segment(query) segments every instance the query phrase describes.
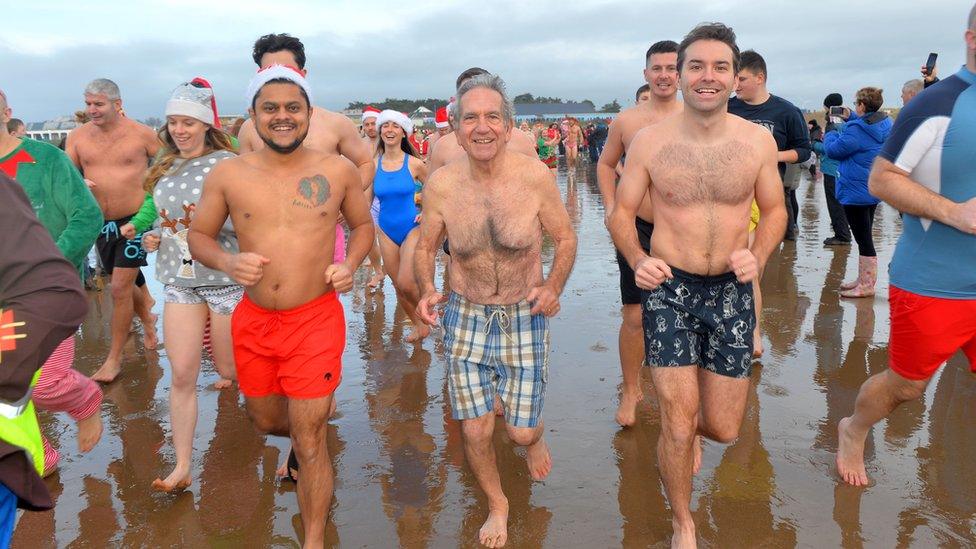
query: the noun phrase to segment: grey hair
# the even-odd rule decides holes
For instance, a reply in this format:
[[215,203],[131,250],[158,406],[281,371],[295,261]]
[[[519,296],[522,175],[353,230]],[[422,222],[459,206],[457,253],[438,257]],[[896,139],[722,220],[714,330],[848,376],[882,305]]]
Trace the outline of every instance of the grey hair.
[[505,121],[511,126],[514,122],[515,110],[513,102],[508,96],[505,82],[499,76],[490,74],[480,74],[469,79],[463,82],[457,91],[457,100],[455,106],[455,123],[459,125],[461,120],[462,114],[461,106],[463,96],[467,93],[475,89],[482,88],[494,91],[501,95],[502,103],[502,114]]
[[975,3],[969,14],[968,21],[968,29],[976,31],[976,5]]
[[108,79],[103,78],[99,78],[90,82],[86,87],[84,91],[85,95],[104,95],[111,101],[113,101],[121,99],[119,87],[116,83]]
[[902,91],[906,93],[918,94],[922,91],[924,87],[924,82],[920,79],[913,79],[906,82],[903,86]]

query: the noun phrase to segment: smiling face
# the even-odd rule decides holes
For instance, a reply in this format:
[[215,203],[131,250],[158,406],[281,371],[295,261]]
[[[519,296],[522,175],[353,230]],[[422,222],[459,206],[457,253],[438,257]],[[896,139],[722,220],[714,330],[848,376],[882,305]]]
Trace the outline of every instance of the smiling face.
[[[674,96],[677,92],[678,71],[677,70],[677,52],[673,53],[666,53],[652,54],[649,59],[647,66],[644,72],[645,79],[650,87],[653,95],[661,99],[669,99]],[[638,103],[644,102],[639,98]]]
[[394,122],[389,121],[384,123],[380,128],[379,134],[385,146],[392,149],[399,148],[401,141],[405,136],[405,132],[399,125]]
[[696,111],[706,113],[725,108],[736,80],[733,65],[733,53],[731,48],[723,42],[712,40],[699,40],[689,45],[686,51],[680,77],[681,92],[686,106]]
[[503,151],[510,138],[511,126],[504,114],[502,94],[487,88],[474,88],[466,93],[459,100],[460,119],[458,132],[458,142],[471,158],[480,161],[490,161]]
[[102,126],[106,124],[110,124],[116,120],[121,109],[121,99],[111,100],[104,94],[85,94],[85,98],[86,112],[95,126]]
[[210,126],[195,118],[179,115],[167,116],[167,130],[183,158],[195,158],[202,155],[205,148],[206,134]]
[[297,149],[307,136],[311,112],[307,98],[303,95],[300,87],[294,83],[272,82],[262,87],[255,99],[254,106],[250,111],[258,135],[267,146],[276,152],[287,154]]

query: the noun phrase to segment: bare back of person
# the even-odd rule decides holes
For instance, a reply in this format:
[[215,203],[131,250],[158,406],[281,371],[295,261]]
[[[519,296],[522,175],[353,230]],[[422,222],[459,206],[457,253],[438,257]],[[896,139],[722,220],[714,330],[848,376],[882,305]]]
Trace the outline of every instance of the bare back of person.
[[691,273],[713,275],[729,271],[729,257],[733,251],[748,248],[748,225],[750,208],[763,159],[760,142],[763,135],[733,115],[727,115],[728,124],[723,132],[705,144],[682,132],[680,118],[671,119],[641,132],[647,138],[637,142],[647,148],[639,155],[631,155],[629,160],[643,162],[652,182],[649,192],[655,224],[651,245],[654,255],[670,265]]
[[[358,182],[358,176],[351,162],[339,156],[305,149],[292,155],[287,165],[269,163],[262,152],[225,161],[215,168],[207,181],[208,187],[216,192],[213,200],[224,200],[239,240],[240,251],[258,254],[269,260],[258,283],[247,288],[248,297],[259,306],[272,310],[286,310],[308,302],[333,289],[324,276],[326,269],[333,261],[336,224],[347,186]],[[210,197],[206,191],[200,207],[211,207]]]
[[541,184],[551,184],[551,176],[543,164],[524,155],[507,153],[504,171],[488,185],[471,180],[467,161],[449,164],[436,184],[440,190],[451,189],[456,192],[442,192],[444,198],[443,217],[452,252],[451,284],[454,291],[474,302],[487,305],[517,303],[525,298],[530,289],[543,282],[541,259],[542,227],[539,216],[541,202],[538,189]]
[[99,204],[106,220],[119,219],[138,211],[145,197],[142,185],[149,162],[157,147],[157,138],[150,128],[125,117],[120,117],[114,127],[106,130],[89,122],[70,134],[68,148],[72,157],[79,165],[85,178],[93,183],[91,190]]

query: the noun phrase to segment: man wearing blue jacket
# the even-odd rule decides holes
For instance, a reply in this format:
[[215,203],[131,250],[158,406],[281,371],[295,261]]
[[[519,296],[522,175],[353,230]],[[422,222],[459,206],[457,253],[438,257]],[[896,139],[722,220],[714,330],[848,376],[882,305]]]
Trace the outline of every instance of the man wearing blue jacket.
[[857,91],[854,112],[849,113],[847,121],[841,130],[828,132],[824,137],[824,148],[828,156],[840,162],[836,190],[836,198],[843,206],[848,223],[858,247],[859,259],[857,280],[841,284],[841,297],[873,297],[877,274],[877,257],[872,238],[873,219],[879,200],[870,193],[868,187],[868,176],[872,165],[891,131],[893,123],[886,113],[879,112],[883,102],[882,89],[867,87]]

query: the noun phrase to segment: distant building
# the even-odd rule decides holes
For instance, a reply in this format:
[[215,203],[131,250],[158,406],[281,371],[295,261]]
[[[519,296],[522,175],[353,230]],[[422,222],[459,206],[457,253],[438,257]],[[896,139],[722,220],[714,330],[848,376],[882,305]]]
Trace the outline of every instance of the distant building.
[[567,116],[581,120],[581,121],[615,117],[615,113],[607,113],[597,112],[590,103],[562,102],[564,103],[519,103],[515,104],[517,122],[528,121],[539,119],[557,120]]
[[50,142],[56,144],[66,137],[70,131],[79,126],[73,116],[63,116],[55,119],[43,122],[26,123],[27,131],[26,136],[35,140]]

